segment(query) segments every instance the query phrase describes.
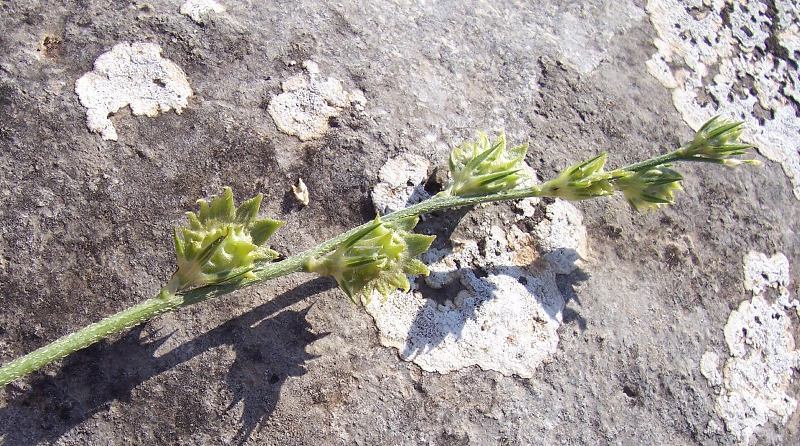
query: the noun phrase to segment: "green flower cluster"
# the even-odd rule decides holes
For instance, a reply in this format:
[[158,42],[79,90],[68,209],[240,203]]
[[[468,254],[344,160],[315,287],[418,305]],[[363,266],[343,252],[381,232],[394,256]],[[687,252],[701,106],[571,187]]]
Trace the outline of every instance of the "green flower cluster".
[[680,182],[683,178],[679,173],[666,166],[661,166],[636,172],[625,171],[625,175],[615,180],[613,184],[616,189],[621,191],[631,206],[638,211],[646,211],[674,203],[674,193],[682,190]]
[[739,140],[745,125],[741,122],[733,122],[722,119],[717,115],[705,123],[697,132],[693,141],[678,151],[688,160],[716,162],[733,167],[743,164],[758,164],[758,160],[745,160],[733,159],[737,156],[744,155],[748,149],[753,148],[753,145],[743,143]]
[[604,168],[607,158],[606,152],[601,154],[589,160],[574,165],[564,170],[555,178],[544,183],[540,188],[543,195],[552,197],[556,197],[571,201],[574,201],[613,194],[615,190],[612,181],[617,174],[613,172],[605,172]]
[[420,217],[412,216],[390,223],[385,223],[378,217],[371,223],[345,240],[337,249],[322,257],[309,259],[305,264],[306,271],[334,277],[341,288],[356,304],[368,304],[375,290],[385,298],[396,289],[409,290],[410,284],[407,275],[427,275],[429,271],[426,265],[415,257],[427,251],[435,237],[411,233]]
[[606,153],[566,169],[555,178],[540,186],[538,192],[542,195],[573,201],[613,194],[618,191],[622,193],[633,208],[639,211],[645,211],[673,203],[676,192],[682,190],[680,182],[684,178],[670,166],[672,161],[696,161],[721,164],[731,167],[747,164],[758,165],[760,161],[749,159],[744,160],[736,158],[754,146],[739,141],[744,125],[740,122],[731,122],[715,117],[703,125],[697,132],[693,140],[673,153],[624,168],[605,172]]
[[225,187],[221,196],[214,197],[210,203],[205,200],[198,200],[199,213],[187,212],[188,225],[176,228],[174,234],[174,241],[178,268],[171,280],[168,288],[173,292],[230,281],[235,279],[253,277],[251,272],[256,262],[273,260],[279,255],[267,246],[266,241],[285,223],[267,218],[261,219],[257,218],[263,195],[259,194],[235,208],[232,191],[229,187]]
[[486,134],[480,133],[477,141],[463,143],[452,151],[449,160],[449,165],[452,178],[452,183],[444,194],[456,196],[468,196],[492,193],[511,190],[528,177],[522,170],[528,147],[526,143],[506,150],[506,136],[502,133],[491,143]]

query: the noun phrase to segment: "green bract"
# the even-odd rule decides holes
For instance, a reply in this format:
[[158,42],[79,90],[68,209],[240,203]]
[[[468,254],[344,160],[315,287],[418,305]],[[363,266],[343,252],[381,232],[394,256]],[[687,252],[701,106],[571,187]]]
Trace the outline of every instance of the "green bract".
[[263,195],[260,194],[242,203],[237,209],[234,205],[233,194],[229,187],[225,187],[221,196],[214,197],[210,203],[205,200],[198,200],[199,213],[187,212],[188,225],[176,228],[174,234],[174,241],[178,268],[169,284],[172,292],[229,281],[233,279],[252,277],[251,271],[255,262],[273,260],[279,255],[265,244],[271,235],[285,223],[276,220],[257,218]]
[[614,178],[614,174],[608,173],[603,170],[607,157],[605,152],[593,158],[572,166],[564,170],[555,178],[544,183],[541,187],[541,191],[544,195],[574,201],[595,197],[614,194],[614,188],[610,181]]
[[674,203],[674,192],[682,190],[680,182],[683,178],[679,173],[667,167],[659,167],[635,172],[628,172],[628,174],[616,179],[613,184],[618,190],[622,191],[625,197],[632,207],[638,211],[645,211]]
[[486,134],[480,133],[477,141],[464,143],[453,150],[450,155],[449,164],[453,182],[444,194],[458,196],[467,196],[511,190],[527,177],[522,171],[528,147],[526,143],[506,150],[506,141],[505,136],[502,132],[494,142],[490,142]]
[[334,277],[341,288],[356,304],[369,302],[374,291],[386,297],[396,289],[409,290],[410,284],[407,275],[427,275],[429,271],[425,264],[414,258],[427,251],[435,237],[417,234],[411,232],[418,222],[418,216],[412,216],[390,223],[383,223],[379,216],[371,223],[345,240],[336,250],[322,257],[309,259],[305,264],[305,270],[323,275]]

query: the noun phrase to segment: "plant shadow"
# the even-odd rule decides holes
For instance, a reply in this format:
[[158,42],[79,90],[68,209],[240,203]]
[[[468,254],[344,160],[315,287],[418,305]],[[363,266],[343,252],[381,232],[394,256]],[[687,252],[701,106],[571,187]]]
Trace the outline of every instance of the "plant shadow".
[[31,381],[28,389],[14,393],[10,390],[7,404],[0,409],[0,437],[5,445],[52,443],[94,415],[108,409],[113,401],[131,402],[132,391],[147,380],[214,348],[225,345],[232,346],[236,356],[225,379],[234,397],[228,409],[243,403],[240,427],[234,439],[237,444],[244,444],[256,428],[272,414],[277,404],[281,387],[288,377],[304,375],[306,361],[314,358],[304,350],[307,345],[324,336],[312,333],[305,317],[310,307],[299,311],[286,309],[310,296],[333,288],[334,283],[326,278],[319,278],[300,285],[234,319],[230,320],[160,356],[155,356],[156,352],[169,338],[171,334],[149,341],[140,339],[144,328],[138,326],[115,342],[104,341],[69,356],[55,376],[38,376]]
[[[418,279],[415,287],[426,299],[425,304],[419,308],[410,327],[409,334],[401,351],[402,358],[411,358],[419,354],[432,350],[449,338],[459,339],[467,322],[475,319],[478,311],[483,304],[499,297],[500,293],[509,291],[499,290],[495,282],[486,279],[491,275],[508,275],[525,288],[525,292],[533,296],[550,319],[566,324],[575,323],[582,332],[587,326],[585,318],[569,305],[572,300],[581,305],[574,288],[591,277],[574,262],[581,257],[574,250],[561,248],[559,254],[563,258],[571,259],[569,263],[572,270],[569,274],[557,274],[552,271],[539,274],[537,270],[542,271],[542,264],[525,266],[509,265],[496,265],[486,268],[471,266],[461,267],[449,274],[451,280],[438,289],[428,285],[423,278]],[[463,301],[457,297],[463,290],[473,297]],[[543,253],[539,260],[546,265],[548,253]]]

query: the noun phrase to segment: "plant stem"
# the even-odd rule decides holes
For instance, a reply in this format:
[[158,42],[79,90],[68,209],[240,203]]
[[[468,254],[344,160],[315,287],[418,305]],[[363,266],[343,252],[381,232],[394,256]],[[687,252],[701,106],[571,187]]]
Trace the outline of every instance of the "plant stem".
[[638,171],[644,170],[677,161],[690,160],[684,156],[682,148],[667,154],[649,159],[641,162],[632,164],[619,169],[617,170]]
[[[191,305],[210,298],[219,296],[265,281],[289,274],[303,271],[307,260],[321,256],[333,250],[341,243],[352,235],[371,224],[369,222],[353,228],[310,249],[281,261],[262,264],[256,267],[253,272],[256,277],[242,280],[235,283],[212,285],[185,292],[183,306]],[[513,200],[537,196],[541,196],[541,190],[536,187],[469,197],[449,196],[438,195],[424,201],[381,217],[382,221],[390,223],[407,217],[427,214],[440,210],[467,206],[489,202]]]
[[[320,256],[334,249],[351,235],[370,223],[366,223],[328,240],[313,248],[279,262],[263,264],[252,271],[257,277],[236,282],[208,286],[192,290],[182,294],[161,294],[74,332],[9,363],[0,368],[0,386],[26,375],[54,361],[61,359],[102,339],[140,324],[162,313],[200,302],[207,299],[220,296],[261,282],[304,270],[306,260]],[[538,195],[539,189],[534,187],[521,190],[470,197],[438,196],[382,217],[384,222],[392,222],[406,217],[429,213],[439,210],[472,205],[485,202],[519,199]]]
[[3,386],[16,379],[26,375],[50,363],[88,346],[112,334],[131,328],[160,314],[175,309],[183,303],[183,297],[178,295],[165,295],[165,297],[151,298],[129,308],[76,331],[7,364],[0,368],[0,386]]
[[[309,259],[316,258],[330,252],[349,237],[370,224],[368,222],[330,239],[313,248],[278,262],[258,264],[252,271],[255,277],[233,282],[206,286],[179,294],[163,293],[57,340],[0,368],[0,387],[14,380],[92,344],[110,335],[130,328],[146,321],[159,314],[226,294],[265,281],[304,270],[304,266]],[[440,194],[417,204],[381,217],[383,221],[388,223],[408,217],[431,213],[440,210],[461,207],[490,202],[513,200],[546,195],[540,187],[534,186],[515,190],[464,197]],[[688,160],[680,149],[671,153],[618,169],[632,171],[647,169],[675,161]]]

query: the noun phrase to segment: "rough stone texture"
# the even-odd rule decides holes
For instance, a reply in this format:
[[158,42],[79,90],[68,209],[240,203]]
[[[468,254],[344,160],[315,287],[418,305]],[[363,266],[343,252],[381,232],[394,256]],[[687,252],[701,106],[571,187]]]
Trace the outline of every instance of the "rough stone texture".
[[720,373],[715,352],[706,352],[701,360],[701,371],[718,394],[716,407],[726,426],[742,443],[749,444],[757,430],[772,420],[777,426],[785,425],[797,409],[798,401],[786,392],[793,377],[794,369],[800,368],[800,351],[795,350],[794,334],[797,330],[792,321],[792,312],[796,316],[800,306],[800,302],[789,295],[789,265],[786,257],[780,253],[770,258],[764,254],[752,252],[745,256],[745,287],[753,292],[753,298],[742,302],[730,315],[724,330],[725,339],[730,355]]
[[648,70],[673,92],[673,101],[687,123],[697,130],[711,116],[718,115],[747,122],[748,126],[743,138],[758,146],[761,153],[769,159],[780,163],[792,181],[795,195],[800,199],[800,75],[800,5],[794,0],[649,0],[646,6],[659,37],[655,42],[659,51],[648,61]]
[[341,81],[333,78],[319,79],[319,66],[314,61],[304,61],[303,66],[308,73],[295,75],[281,83],[283,92],[270,100],[268,110],[270,115],[279,129],[289,135],[295,135],[303,142],[323,136],[330,129],[329,120],[340,115],[342,108],[346,107],[353,103],[357,103],[359,110],[363,108],[363,95],[358,93],[352,94],[344,90]]
[[[153,294],[173,270],[169,230],[197,200],[231,184],[239,198],[265,192],[265,212],[288,223],[276,236],[276,249],[290,255],[375,216],[369,193],[385,160],[409,151],[441,166],[450,147],[481,131],[505,129],[509,142],[531,141],[528,162],[542,177],[605,149],[615,167],[670,148],[692,136],[666,89],[646,71],[657,34],[640,3],[605,0],[521,2],[225,2],[227,10],[200,26],[178,12],[182,1],[121,2],[108,0],[41,2],[22,0],[0,2],[0,348],[2,362]],[[636,216],[620,198],[579,202],[590,250],[581,269],[556,281],[565,302],[556,352],[526,380],[470,367],[444,375],[424,371],[381,344],[371,316],[351,304],[328,280],[298,274],[159,318],[134,331],[99,344],[0,391],[0,435],[4,444],[354,444],[735,444],[738,440],[715,410],[716,395],[699,370],[704,351],[727,352],[723,331],[731,311],[748,298],[740,261],[746,252],[783,253],[795,266],[800,255],[800,209],[781,165],[767,161],[762,169],[723,170],[693,165],[680,167],[688,179],[675,207]],[[122,41],[155,43],[185,72],[194,93],[182,115],[168,113],[152,118],[133,116],[124,107],[113,118],[119,141],[107,141],[87,130],[85,111],[73,89],[99,56]],[[280,82],[303,72],[300,61],[315,60],[325,75],[341,80],[347,91],[362,90],[367,100],[363,112],[345,107],[322,138],[303,142],[278,130],[266,109],[271,98],[282,93]],[[480,225],[499,225],[519,210],[507,204],[434,215],[421,228],[439,236],[442,250],[451,233],[476,241]],[[784,426],[772,421],[754,430],[752,444],[798,444],[800,417],[796,411]],[[307,183],[313,199],[301,208],[290,190],[299,177]],[[792,269],[790,291],[797,296],[798,268]],[[796,378],[785,390],[793,399],[800,395]],[[532,231],[544,215],[535,211],[527,231]],[[598,60],[582,68],[575,61]]]
[[225,11],[225,7],[219,3],[213,0],[188,0],[180,6],[180,13],[189,17],[198,24],[204,24],[208,16],[221,13]]
[[425,189],[425,184],[430,164],[425,158],[407,152],[390,159],[380,169],[378,175],[379,182],[372,189],[371,196],[376,212],[382,215],[401,209],[432,197]]
[[[586,228],[582,226],[579,212],[570,204],[559,200],[539,210],[547,215],[535,228],[536,237],[520,229],[530,217],[521,214],[506,222],[505,229],[495,225],[482,227],[477,241],[451,238],[453,246],[447,249],[433,249],[424,256],[432,274],[415,282],[410,293],[397,292],[385,299],[373,298],[365,309],[375,320],[382,344],[397,349],[401,358],[418,364],[423,370],[447,373],[474,365],[486,370],[495,370],[507,376],[533,377],[537,368],[555,353],[558,342],[557,331],[562,321],[565,298],[558,286],[559,275],[567,275],[578,269],[577,260],[586,253]],[[540,200],[527,199],[529,207]]]

